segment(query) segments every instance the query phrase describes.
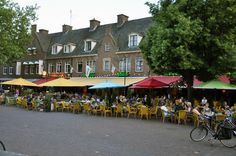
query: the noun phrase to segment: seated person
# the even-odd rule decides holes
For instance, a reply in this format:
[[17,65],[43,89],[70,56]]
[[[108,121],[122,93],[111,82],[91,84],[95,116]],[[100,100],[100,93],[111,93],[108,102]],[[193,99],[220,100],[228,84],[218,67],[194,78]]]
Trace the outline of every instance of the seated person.
[[207,100],[204,96],[203,99],[201,101],[201,105],[204,106],[207,102]]
[[232,112],[236,112],[236,101],[233,106],[230,108]]
[[174,107],[175,110],[173,111],[178,112],[180,110],[185,110],[184,105],[183,107],[183,103],[178,103],[180,104],[175,104],[175,109]]
[[206,116],[211,117],[214,115],[214,111],[213,113],[209,107],[209,103],[206,103],[202,110],[202,114]]
[[170,107],[166,105],[164,105],[159,108],[164,111],[164,115],[166,116],[170,116],[174,115],[174,114]]

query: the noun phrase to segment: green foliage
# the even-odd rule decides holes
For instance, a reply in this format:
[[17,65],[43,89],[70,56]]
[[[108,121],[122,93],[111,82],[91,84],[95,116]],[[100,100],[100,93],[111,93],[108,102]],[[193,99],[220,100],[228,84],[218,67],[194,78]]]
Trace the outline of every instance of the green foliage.
[[[95,77],[95,73],[90,73],[88,77]],[[84,73],[80,76],[85,77],[86,77],[86,73]]]
[[0,0],[0,42],[0,64],[10,63],[24,55],[26,52],[26,46],[30,43],[31,39],[31,35],[29,29],[30,31],[31,21],[36,21],[36,15],[35,10],[38,8],[37,5],[33,6],[20,7],[17,3],[14,3],[9,0]]
[[236,48],[235,44],[236,40],[236,0],[160,0],[159,4],[146,3],[150,8],[150,12],[153,16],[154,25],[148,30],[147,34],[141,42],[140,47],[150,67],[155,73],[160,74],[171,72],[178,73],[184,76],[185,79],[192,80],[193,75],[197,75],[198,78],[205,81],[213,78],[216,76],[232,72],[236,70]]
[[21,89],[23,90],[22,93],[23,96],[27,96],[33,93],[33,89]]
[[51,100],[52,96],[49,94],[48,93],[45,97],[44,101],[45,109],[46,112],[50,112],[51,110]]

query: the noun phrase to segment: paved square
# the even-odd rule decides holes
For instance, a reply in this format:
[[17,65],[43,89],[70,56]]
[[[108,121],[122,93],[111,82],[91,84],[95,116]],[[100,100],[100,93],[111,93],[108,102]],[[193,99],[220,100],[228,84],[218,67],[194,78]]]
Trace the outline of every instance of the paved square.
[[197,143],[190,140],[189,135],[192,126],[179,125],[170,123],[163,123],[159,120],[145,120],[110,117],[93,116],[85,114],[77,114],[57,112],[40,112],[28,111],[20,108],[3,106],[1,104],[0,109],[0,139],[5,143],[7,150],[33,156],[196,156],[236,156],[236,149],[229,149],[221,145],[219,141],[216,141],[215,144],[211,145],[206,141]]

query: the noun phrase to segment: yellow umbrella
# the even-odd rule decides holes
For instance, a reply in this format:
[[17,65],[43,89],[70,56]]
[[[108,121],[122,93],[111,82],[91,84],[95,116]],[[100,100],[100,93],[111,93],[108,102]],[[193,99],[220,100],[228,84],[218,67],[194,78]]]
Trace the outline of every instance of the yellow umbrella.
[[18,79],[15,79],[3,82],[0,84],[9,85],[13,85],[26,86],[30,86],[37,87],[39,86],[25,79],[21,78],[16,78]]
[[54,80],[38,85],[41,86],[56,87],[80,87],[87,86],[82,82],[74,82],[74,81],[63,78],[59,78]]

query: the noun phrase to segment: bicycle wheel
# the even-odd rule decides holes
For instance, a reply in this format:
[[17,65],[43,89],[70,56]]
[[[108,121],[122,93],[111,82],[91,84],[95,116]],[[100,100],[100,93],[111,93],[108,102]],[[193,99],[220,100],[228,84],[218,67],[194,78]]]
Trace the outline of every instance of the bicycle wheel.
[[231,130],[231,138],[229,139],[219,139],[222,144],[227,147],[230,148],[236,147],[236,130]]
[[3,150],[5,151],[6,149],[4,144],[1,140],[0,142],[0,146],[1,145]]
[[204,127],[202,126],[198,126],[200,127],[196,127],[191,130],[190,135],[191,140],[192,140],[197,142],[203,140],[208,134],[208,130]]

